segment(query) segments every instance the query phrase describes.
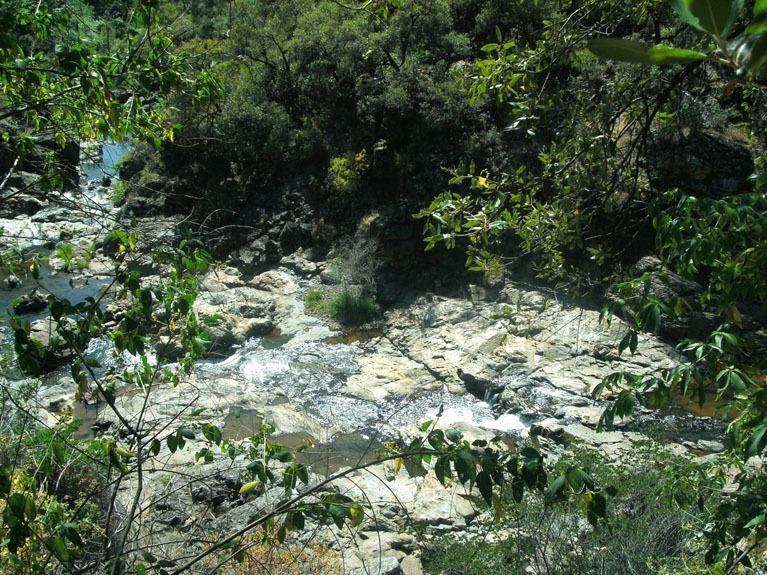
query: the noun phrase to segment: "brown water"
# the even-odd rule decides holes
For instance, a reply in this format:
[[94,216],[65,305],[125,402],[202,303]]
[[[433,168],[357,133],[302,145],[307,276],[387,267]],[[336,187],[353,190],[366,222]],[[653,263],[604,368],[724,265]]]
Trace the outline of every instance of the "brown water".
[[[375,437],[361,432],[341,433],[334,436],[328,442],[320,442],[310,434],[303,432],[274,434],[273,440],[290,449],[295,450],[298,461],[310,466],[314,472],[323,475],[328,475],[336,472],[342,468],[372,462],[378,457],[381,444]],[[264,420],[258,410],[234,406],[230,409],[222,429],[222,434],[225,439],[245,439],[257,433]]]
[[265,348],[274,349],[282,346],[289,342],[294,336],[283,334],[279,328],[275,328],[272,332],[262,338],[262,342]]

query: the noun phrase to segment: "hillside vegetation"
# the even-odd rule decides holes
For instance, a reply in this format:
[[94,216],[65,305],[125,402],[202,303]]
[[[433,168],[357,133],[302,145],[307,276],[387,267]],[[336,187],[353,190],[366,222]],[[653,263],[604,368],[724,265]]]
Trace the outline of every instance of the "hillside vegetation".
[[[417,553],[434,573],[764,573],[767,544],[767,31],[767,0],[227,0],[7,0],[0,5],[0,269],[6,292],[34,284],[39,288],[10,303],[0,342],[0,571],[11,573],[179,573],[252,568],[288,540],[275,568],[334,571],[335,561],[318,545],[305,565],[288,558],[316,526],[367,526],[369,503],[318,478],[297,449],[283,445],[265,419],[250,438],[235,442],[202,406],[186,405],[161,424],[149,419],[157,389],[173,389],[194,378],[199,359],[219,359],[255,338],[280,338],[276,308],[301,291],[305,325],[357,329],[394,347],[388,311],[421,305],[421,293],[508,298],[510,285],[524,285],[580,308],[574,356],[578,354],[584,309],[621,333],[596,359],[622,365],[588,391],[601,412],[591,432],[610,432],[658,409],[711,410],[723,423],[722,452],[676,459],[653,443],[636,462],[557,447],[565,440],[534,425],[520,442],[474,439],[433,419],[383,442],[374,461],[361,456],[358,467],[396,464],[465,488],[482,519],[475,531],[434,538]],[[188,555],[163,556],[144,546],[142,513],[165,511],[149,494],[153,471],[167,471],[185,449],[199,466],[244,463],[244,471],[228,485],[239,505],[280,490],[282,497],[248,517],[245,526],[189,542]],[[78,407],[97,405],[112,414],[109,425],[82,439],[77,422],[52,419],[53,408],[34,404],[38,391],[64,381]],[[78,169],[94,142],[128,142],[132,152],[98,181],[82,184]],[[447,389],[450,376],[489,405],[506,393],[499,383],[458,370],[449,376],[422,364]],[[534,337],[515,324],[523,297],[492,320],[509,324],[507,339]],[[655,364],[625,366],[655,342],[672,347]],[[42,286],[56,275],[69,279],[67,297]],[[108,367],[93,352],[104,340],[111,346]],[[215,294],[239,289],[236,305]],[[440,327],[440,318],[423,317],[422,329]],[[296,277],[296,290],[286,289],[285,268]],[[359,469],[341,469],[333,479],[346,480]],[[85,291],[92,277],[104,290]]]

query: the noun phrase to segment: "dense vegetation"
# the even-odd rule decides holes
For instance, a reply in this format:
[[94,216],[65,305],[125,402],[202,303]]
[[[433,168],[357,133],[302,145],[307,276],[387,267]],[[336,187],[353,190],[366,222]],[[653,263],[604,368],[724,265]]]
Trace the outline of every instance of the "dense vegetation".
[[[599,426],[610,427],[638,407],[666,405],[681,395],[728,404],[729,450],[708,468],[667,467],[655,493],[597,462],[590,476],[577,460],[546,470],[539,452],[528,446],[513,454],[496,445],[472,444],[427,422],[408,450],[414,460],[432,461],[439,480],[476,485],[488,505],[505,504],[504,529],[535,529],[535,518],[561,528],[579,521],[567,502],[554,517],[549,506],[561,500],[577,501],[591,524],[607,523],[568,552],[566,533],[551,540],[573,563],[539,567],[545,573],[618,572],[616,565],[652,554],[658,562],[642,569],[691,570],[730,572],[757,564],[767,533],[767,479],[762,462],[767,446],[767,396],[763,330],[767,296],[766,113],[767,5],[763,0],[646,0],[627,4],[598,0],[374,0],[352,5],[333,0],[40,2],[8,0],[0,8],[0,189],[17,167],[44,175],[37,185],[51,191],[72,180],[73,145],[82,140],[132,138],[137,152],[122,166],[114,197],[128,216],[183,213],[186,231],[218,257],[242,258],[241,245],[262,246],[266,265],[298,247],[319,247],[324,258],[334,242],[339,290],[329,295],[309,292],[306,304],[351,324],[376,318],[376,278],[385,274],[358,243],[336,243],[340,236],[377,227],[388,263],[422,265],[413,250],[413,216],[423,225],[424,247],[445,260],[447,247],[467,252],[467,267],[489,285],[508,275],[549,283],[585,305],[598,305],[629,323],[617,353],[635,353],[643,331],[660,334],[679,347],[683,362],[649,377],[616,372],[593,392],[611,400]],[[0,567],[23,572],[88,569],[103,558],[115,574],[128,562],[138,573],[190,567],[216,551],[231,552],[233,538],[218,542],[183,565],[124,557],[129,528],[112,544],[99,531],[111,529],[108,500],[111,486],[137,474],[160,450],[159,434],[124,421],[125,435],[80,444],[67,428],[50,434],[15,414],[9,420],[2,445]],[[82,353],[90,340],[104,332],[98,300],[75,306],[51,296],[47,303],[73,359],[73,389],[100,397],[121,417],[112,391],[118,383],[136,384],[148,395],[156,385],[176,385],[209,346],[206,330],[193,311],[198,279],[211,260],[196,242],[157,256],[170,271],[162,286],[141,286],[138,240],[129,230],[117,230],[107,243],[115,253],[115,282],[122,288],[128,309],[110,336],[116,348],[141,358],[122,374],[99,375]],[[284,485],[286,499],[275,514],[255,519],[248,529],[265,525],[281,541],[310,517],[340,526],[361,522],[361,504],[338,494],[307,503],[308,470],[264,431],[254,447],[223,440],[217,427],[203,423],[195,429],[179,428],[163,439],[171,453],[199,440],[198,458],[207,461],[215,451],[252,459],[252,481],[242,487],[245,496],[260,483]],[[491,546],[451,541],[444,557],[438,545],[431,565],[446,572],[459,559],[481,560],[484,567],[523,570],[519,556],[547,559],[538,541],[520,539]],[[14,358],[2,356],[2,367],[36,375],[45,369],[50,352],[30,337],[29,325],[14,321]],[[177,371],[161,370],[146,351],[171,349],[177,341]],[[3,409],[24,413],[24,394],[4,390]],[[3,254],[0,263],[37,273],[24,254]],[[614,555],[592,552],[629,539]],[[686,281],[699,286],[684,293],[672,287]],[[624,491],[601,488],[610,482],[624,484]],[[656,255],[651,266],[636,264],[647,255]],[[647,540],[631,540],[632,530],[640,530]],[[277,476],[268,462],[286,464]],[[607,520],[607,494],[616,512]]]

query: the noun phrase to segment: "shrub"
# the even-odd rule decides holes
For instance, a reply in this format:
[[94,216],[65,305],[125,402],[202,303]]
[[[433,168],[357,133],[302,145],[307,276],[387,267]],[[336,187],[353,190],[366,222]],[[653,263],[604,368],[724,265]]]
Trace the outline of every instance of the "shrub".
[[[100,511],[107,502],[98,495],[106,482],[104,472],[108,465],[99,447],[88,448],[74,438],[80,422],[74,422],[54,428],[38,427],[24,411],[17,408],[15,403],[0,402],[0,488],[5,490],[0,498],[0,515],[4,521],[0,521],[0,573],[13,573],[19,575],[33,575],[55,571],[49,563],[54,549],[59,559],[66,560],[78,558],[85,553],[81,539],[99,537],[98,524]],[[28,404],[17,396],[13,401],[21,401],[23,406]]]
[[305,297],[305,311],[308,313],[316,313],[325,314],[329,312],[328,307],[328,303],[325,299],[324,294],[318,290],[309,290]]
[[379,313],[379,308],[374,299],[357,290],[345,288],[329,300],[320,290],[309,290],[305,297],[305,311],[312,314],[330,316],[345,325],[360,325],[374,319]]
[[278,543],[276,528],[251,535],[245,539],[246,549],[240,561],[232,563],[232,575],[270,575],[274,573],[279,573],[283,575],[303,575],[309,573],[313,575],[341,575],[343,571],[342,566],[335,552],[329,548],[311,543],[307,545],[291,542]]
[[116,207],[120,207],[125,203],[127,186],[125,180],[119,179],[113,185],[111,194],[110,198],[112,202]]
[[329,272],[333,280],[347,290],[352,286],[358,286],[362,294],[372,297],[376,291],[376,273],[380,265],[377,255],[379,245],[377,240],[373,238],[346,238],[338,243],[335,248],[335,257],[330,261]]
[[[457,534],[441,537],[424,558],[428,572],[449,575],[513,575],[531,572],[548,575],[576,575],[598,573],[654,574],[659,573],[700,573],[689,569],[685,559],[700,557],[701,545],[699,534],[706,520],[705,514],[692,503],[704,491],[693,481],[685,482],[684,478],[694,477],[694,470],[688,460],[675,458],[651,448],[647,454],[637,457],[638,465],[617,466],[595,452],[581,452],[569,462],[578,461],[587,466],[596,483],[616,486],[618,492],[611,502],[606,525],[593,528],[584,523],[576,501],[544,504],[539,496],[527,497],[519,504],[508,498],[501,503],[497,523],[485,527],[485,535],[468,540]],[[567,469],[568,461],[564,460],[557,467]]]
[[334,297],[330,304],[330,312],[332,316],[342,324],[351,325],[359,325],[367,322],[375,318],[379,312],[379,307],[373,299],[361,293],[355,293],[349,289],[345,289]]
[[356,154],[349,154],[332,158],[329,164],[327,177],[327,181],[330,191],[337,195],[349,196],[361,190],[363,176],[368,167],[367,157],[366,152],[363,150]]

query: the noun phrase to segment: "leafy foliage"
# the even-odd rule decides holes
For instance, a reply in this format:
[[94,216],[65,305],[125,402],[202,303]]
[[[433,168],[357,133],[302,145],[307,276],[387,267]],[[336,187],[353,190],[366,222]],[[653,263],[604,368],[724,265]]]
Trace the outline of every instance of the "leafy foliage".
[[[682,341],[683,364],[651,375],[615,373],[594,391],[596,397],[613,394],[599,426],[630,416],[638,405],[663,406],[678,393],[704,398],[710,390],[731,403],[731,451],[713,472],[719,490],[730,480],[738,484],[715,503],[707,532],[710,562],[748,565],[750,552],[765,538],[765,476],[750,460],[767,450],[767,399],[762,361],[741,329],[750,286],[764,295],[764,176],[757,176],[753,195],[681,198],[654,177],[649,151],[664,144],[663,135],[709,126],[700,109],[732,108],[763,138],[766,123],[760,91],[767,51],[766,6],[759,0],[745,23],[743,1],[679,0],[672,9],[660,0],[623,3],[489,0],[370,1],[348,7],[336,1],[230,2],[40,2],[12,0],[0,7],[0,119],[11,172],[20,159],[41,158],[51,188],[61,183],[60,156],[70,139],[131,137],[181,142],[162,146],[162,167],[200,191],[205,225],[229,224],[233,212],[250,224],[251,210],[298,187],[325,216],[343,223],[371,207],[403,200],[425,220],[426,247],[467,247],[470,269],[492,277],[533,255],[537,274],[577,293],[600,292],[656,241],[661,255],[681,273],[707,283],[700,301],[666,301],[651,292],[649,275],[620,282],[611,292],[611,309],[630,323],[617,351],[635,353],[646,332],[660,333],[665,321],[694,306],[719,305],[723,325],[699,341]],[[189,242],[154,259],[168,271],[158,284],[147,284],[136,270],[138,236],[118,229],[109,240],[117,252],[114,288],[126,307],[108,334],[117,352],[134,358],[129,368],[107,371],[83,354],[91,339],[105,334],[105,317],[97,298],[78,305],[52,296],[48,301],[53,337],[46,345],[25,322],[14,321],[14,348],[20,369],[33,376],[49,369],[57,351],[72,357],[71,378],[79,398],[103,400],[120,430],[83,447],[68,436],[45,438],[42,457],[35,451],[0,471],[1,531],[11,568],[41,571],[50,561],[71,572],[82,569],[87,542],[104,555],[112,574],[125,569],[184,572],[217,552],[233,559],[246,557],[242,539],[261,527],[267,541],[283,542],[311,520],[340,528],[360,526],[366,507],[328,484],[349,470],[321,482],[264,428],[244,442],[230,441],[209,421],[148,430],[142,417],[129,421],[116,402],[116,390],[130,384],[147,404],[157,386],[178,384],[208,347],[205,326],[193,311],[200,277],[210,263],[209,255]],[[60,493],[41,494],[49,476],[86,451],[91,468],[112,479],[106,492],[134,476],[139,490],[125,521],[137,518],[143,471],[163,456],[191,447],[201,466],[223,456],[248,460],[248,475],[238,494],[247,499],[276,486],[285,498],[242,528],[184,561],[131,554],[127,528],[105,553],[78,506]],[[598,536],[611,492],[575,461],[553,468],[530,446],[506,449],[496,442],[468,442],[455,430],[444,431],[429,421],[409,447],[390,451],[380,461],[409,459],[433,472],[441,483],[458,482],[502,515],[504,502],[540,502],[547,511],[574,500]],[[330,309],[345,321],[358,322],[376,313],[374,251],[354,247],[337,266],[343,289],[335,302],[308,293],[307,305]],[[636,64],[665,64],[662,69],[605,64],[604,58]],[[59,253],[67,268],[74,266],[74,254],[63,244]],[[442,193],[445,171],[453,172],[450,191]],[[677,492],[680,502],[690,506],[690,489]],[[123,15],[113,20],[98,20],[103,13]]]
[[[700,573],[710,573],[702,568],[700,529],[707,519],[706,508],[714,497],[704,497],[701,507],[681,510],[674,500],[697,500],[701,492],[710,493],[705,477],[689,461],[672,457],[662,451],[641,447],[630,464],[614,466],[598,453],[582,451],[567,455],[557,466],[558,472],[568,475],[568,467],[574,459],[599,483],[613,485],[617,488],[606,519],[596,527],[583,526],[578,500],[559,501],[546,505],[540,496],[535,494],[521,504],[506,497],[499,502],[500,513],[492,523],[488,522],[477,527],[484,536],[471,540],[455,535],[445,535],[437,538],[424,556],[427,572],[448,574],[521,573],[532,568],[545,573],[574,575],[599,572],[640,574],[671,573],[687,573],[684,564],[700,564]],[[501,529],[509,534],[505,537],[495,537]]]
[[[716,388],[717,399],[727,398],[730,415],[731,454],[722,464],[736,466],[737,489],[717,506],[713,527],[706,532],[710,543],[706,558],[709,563],[723,561],[730,570],[738,565],[751,566],[751,553],[767,535],[764,530],[764,472],[748,464],[749,458],[762,455],[767,447],[764,435],[766,417],[764,362],[750,351],[750,342],[737,335],[743,326],[739,307],[751,301],[764,302],[765,265],[762,251],[764,216],[763,196],[764,175],[756,177],[756,193],[714,200],[684,197],[676,207],[660,214],[655,220],[659,250],[669,264],[689,278],[705,277],[707,281],[706,289],[692,305],[716,304],[726,322],[703,341],[686,340],[678,348],[689,359],[672,370],[662,370],[660,375],[640,377],[630,374],[613,374],[594,390],[597,395],[605,389],[619,390],[618,399],[606,410],[600,423],[611,425],[615,415],[623,417],[633,414],[635,401],[650,406],[669,405],[674,392],[697,396],[701,404],[705,401],[707,389]],[[759,46],[763,39],[763,6],[755,5],[754,21],[735,41],[724,43],[743,8],[743,2],[698,2],[685,0],[676,3],[677,12],[684,21],[711,36],[719,47],[716,57],[736,69],[740,78],[751,73],[757,80],[764,62]],[[691,306],[687,301],[677,309],[668,308],[655,298],[645,295],[627,307],[638,328],[658,331],[663,317],[675,317]],[[632,330],[619,347],[619,353],[626,347],[636,348],[636,331]],[[743,280],[756,287],[755,291],[743,288]],[[741,48],[751,45],[755,50]]]
[[[688,99],[708,94],[742,110],[739,118],[761,136],[762,116],[753,104],[763,99],[765,9],[757,2],[750,17],[744,18],[744,2],[681,0],[672,4],[676,16],[656,2],[641,3],[635,18],[615,7],[571,12],[552,19],[560,24],[542,29],[527,49],[501,31],[464,79],[464,87],[476,100],[492,97],[506,106],[510,119],[507,129],[525,134],[525,145],[537,149],[538,165],[527,161],[505,174],[476,168],[453,175],[451,191],[443,193],[417,215],[426,221],[424,233],[427,249],[442,245],[467,249],[469,269],[495,276],[532,255],[537,277],[552,280],[577,295],[607,293],[606,313],[618,313],[630,326],[617,347],[619,353],[634,352],[642,343],[642,332],[660,333],[666,323],[694,310],[713,308],[721,314],[721,325],[698,340],[681,341],[678,349],[688,359],[675,368],[644,375],[622,372],[613,374],[594,390],[595,397],[611,396],[599,426],[610,427],[616,418],[630,418],[639,403],[653,408],[668,405],[679,394],[704,401],[710,391],[728,404],[732,449],[718,470],[723,478],[732,464],[738,489],[719,503],[709,535],[708,562],[723,562],[729,570],[750,562],[749,554],[765,536],[761,519],[764,473],[745,463],[764,449],[764,365],[744,322],[742,309],[764,301],[763,209],[763,159],[758,162],[753,193],[730,196],[718,190],[699,197],[675,191],[654,172],[652,150],[671,153],[663,144],[665,130],[692,131],[701,127],[687,124],[680,99],[683,89]],[[627,278],[628,265],[655,246],[667,265],[686,277],[704,283],[704,292],[686,297],[661,298],[654,290],[659,272]],[[593,60],[592,55],[603,59],[655,67],[614,67]],[[689,48],[670,47],[664,40],[672,38]],[[641,40],[652,35],[657,40],[653,46]]]
[[37,151],[41,134],[63,147],[70,141],[84,139],[105,139],[122,140],[129,136],[146,138],[156,142],[172,136],[174,130],[162,105],[149,105],[149,100],[168,96],[175,90],[195,91],[204,89],[205,78],[194,78],[185,74],[182,60],[167,50],[172,41],[158,26],[152,2],[138,2],[131,10],[127,25],[119,28],[120,39],[107,50],[97,31],[99,24],[82,4],[13,0],[4,3],[0,12],[0,55],[2,96],[0,100],[0,120],[4,121],[2,138],[12,154],[26,159]]

